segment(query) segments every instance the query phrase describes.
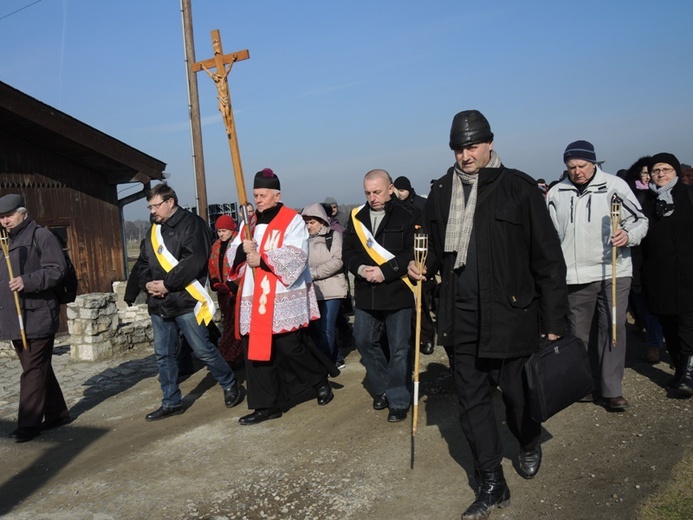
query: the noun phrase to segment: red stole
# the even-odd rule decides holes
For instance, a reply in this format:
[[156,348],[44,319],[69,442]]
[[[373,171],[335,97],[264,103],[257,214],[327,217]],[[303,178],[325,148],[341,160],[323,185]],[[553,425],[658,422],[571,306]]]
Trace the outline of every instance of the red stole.
[[[252,361],[269,361],[271,357],[275,297],[277,278],[272,272],[266,271],[259,267],[254,269],[254,286],[248,350],[248,359]],[[265,230],[259,251],[262,255],[267,246],[272,250],[279,249],[282,245],[286,229],[297,213],[283,205],[277,214],[270,222]],[[268,240],[272,241],[268,245]]]

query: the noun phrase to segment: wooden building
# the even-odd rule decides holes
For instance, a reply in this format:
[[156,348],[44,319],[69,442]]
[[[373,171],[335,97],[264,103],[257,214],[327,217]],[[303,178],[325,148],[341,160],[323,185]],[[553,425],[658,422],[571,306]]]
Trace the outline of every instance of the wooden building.
[[[9,193],[21,193],[25,198],[29,214],[40,224],[53,230],[63,237],[78,274],[79,293],[110,292],[112,281],[126,279],[126,254],[123,230],[123,206],[143,198],[152,180],[163,180],[165,163],[127,145],[5,84],[0,81],[0,196]],[[118,199],[118,185],[141,182],[141,189],[123,199]]]

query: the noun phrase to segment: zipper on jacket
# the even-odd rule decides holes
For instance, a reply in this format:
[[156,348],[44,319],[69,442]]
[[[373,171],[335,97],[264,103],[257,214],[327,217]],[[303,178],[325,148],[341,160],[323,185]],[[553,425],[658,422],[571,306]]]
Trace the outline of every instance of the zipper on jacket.
[[574,221],[574,203],[575,197],[573,196],[571,196],[570,203],[570,219],[571,225]]
[[587,204],[588,215],[588,217],[587,221],[590,222],[591,222],[591,202],[592,198],[590,193]]

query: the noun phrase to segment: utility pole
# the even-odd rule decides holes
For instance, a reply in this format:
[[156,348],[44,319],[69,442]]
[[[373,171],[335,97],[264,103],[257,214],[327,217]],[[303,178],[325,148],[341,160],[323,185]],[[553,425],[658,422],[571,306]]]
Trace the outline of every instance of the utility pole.
[[193,161],[196,183],[196,202],[198,214],[204,221],[208,223],[208,205],[202,139],[201,122],[197,78],[196,74],[191,70],[191,66],[195,61],[191,0],[181,0],[181,9],[183,29],[183,37],[185,53],[185,65],[188,88],[188,103],[191,131]]

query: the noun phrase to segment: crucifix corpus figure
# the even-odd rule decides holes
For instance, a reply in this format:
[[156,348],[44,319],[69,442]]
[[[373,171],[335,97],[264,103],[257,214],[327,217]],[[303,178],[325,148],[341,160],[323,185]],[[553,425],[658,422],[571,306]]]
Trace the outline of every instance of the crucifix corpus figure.
[[[231,155],[238,195],[238,201],[244,220],[248,223],[247,204],[248,203],[240,158],[240,155],[232,109],[228,84],[228,76],[234,62],[249,59],[248,49],[224,55],[219,30],[212,30],[211,34],[214,57],[209,59],[193,63],[190,68],[194,72],[205,71],[215,83],[217,90],[217,96],[219,107],[226,129]],[[246,226],[247,233],[250,226]]]

